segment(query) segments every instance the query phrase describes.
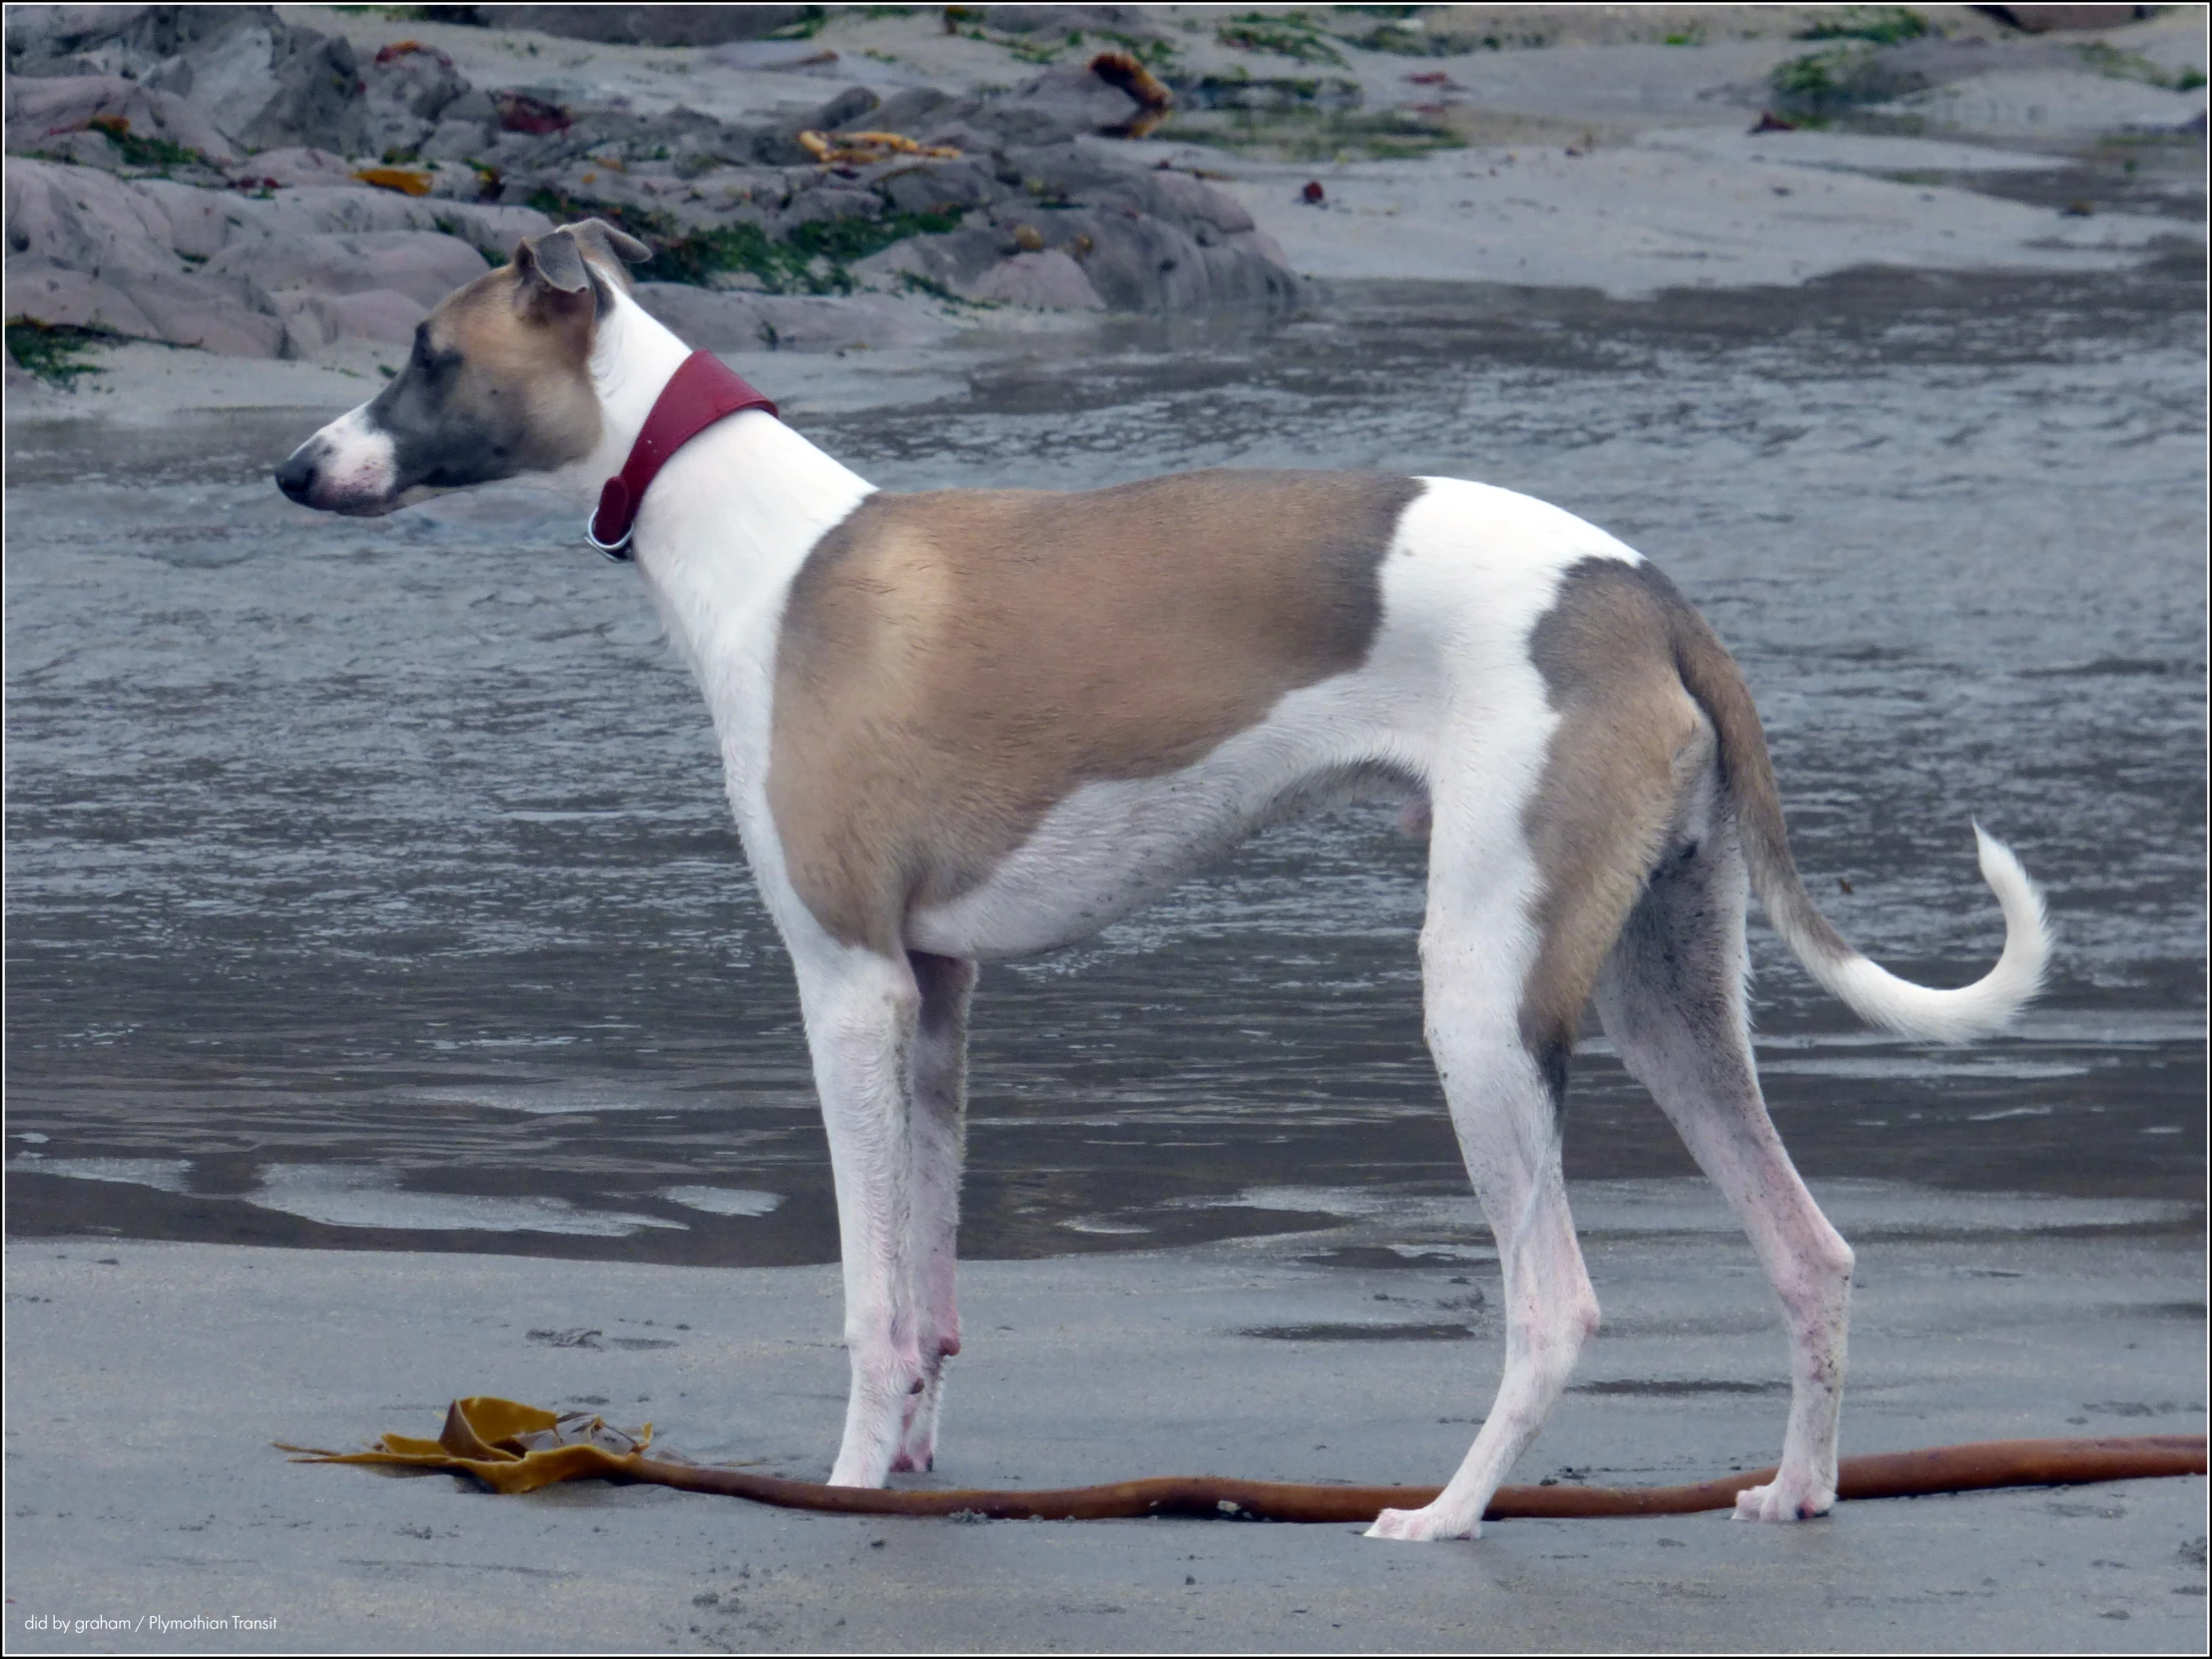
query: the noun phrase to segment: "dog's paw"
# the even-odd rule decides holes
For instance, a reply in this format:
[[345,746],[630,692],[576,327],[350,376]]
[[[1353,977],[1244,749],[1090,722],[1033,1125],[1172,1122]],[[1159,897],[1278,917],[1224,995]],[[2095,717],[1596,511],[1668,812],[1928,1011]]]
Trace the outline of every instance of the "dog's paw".
[[893,1472],[925,1472],[933,1469],[941,1386],[940,1360],[929,1366],[920,1391],[907,1396],[903,1403],[902,1418],[897,1448],[890,1466]]
[[1479,1521],[1455,1523],[1432,1505],[1416,1510],[1383,1509],[1365,1535],[1370,1538],[1419,1542],[1479,1536]]
[[1811,1476],[1792,1477],[1786,1470],[1774,1482],[1738,1492],[1734,1519],[1777,1522],[1807,1520],[1827,1515],[1833,1508],[1836,1498],[1834,1488]]
[[935,1417],[933,1411],[909,1418],[902,1431],[899,1447],[890,1464],[891,1472],[929,1472],[934,1466]]

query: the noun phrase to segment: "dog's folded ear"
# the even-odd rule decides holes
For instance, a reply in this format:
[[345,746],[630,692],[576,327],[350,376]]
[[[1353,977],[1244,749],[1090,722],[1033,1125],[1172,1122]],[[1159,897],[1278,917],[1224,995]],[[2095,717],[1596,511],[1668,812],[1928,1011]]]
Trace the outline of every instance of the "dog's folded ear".
[[606,263],[619,271],[618,261],[624,264],[641,264],[653,258],[650,248],[604,220],[593,218],[562,228],[566,233],[573,236],[591,252],[601,256]]
[[569,229],[564,228],[535,239],[525,239],[518,244],[513,262],[518,274],[529,286],[549,288],[565,295],[589,290],[593,281],[581,248]]
[[526,283],[569,296],[594,289],[593,260],[626,283],[623,264],[639,264],[653,257],[649,248],[603,220],[589,219],[519,243],[512,261]]

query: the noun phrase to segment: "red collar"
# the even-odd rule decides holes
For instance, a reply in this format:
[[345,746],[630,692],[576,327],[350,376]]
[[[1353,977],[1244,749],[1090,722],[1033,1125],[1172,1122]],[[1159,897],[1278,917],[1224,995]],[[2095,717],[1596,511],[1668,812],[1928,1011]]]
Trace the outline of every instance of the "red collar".
[[634,519],[646,491],[666,462],[687,442],[714,423],[734,413],[760,408],[776,416],[777,405],[704,349],[688,357],[661,391],[619,475],[607,479],[596,511],[587,525],[587,540],[609,559],[627,563]]

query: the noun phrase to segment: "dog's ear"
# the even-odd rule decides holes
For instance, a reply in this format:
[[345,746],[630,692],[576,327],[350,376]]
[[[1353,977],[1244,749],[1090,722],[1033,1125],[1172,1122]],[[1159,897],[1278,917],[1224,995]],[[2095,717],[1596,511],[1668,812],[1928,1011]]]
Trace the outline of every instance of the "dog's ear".
[[565,227],[565,231],[591,252],[602,256],[605,264],[619,273],[623,264],[635,265],[644,263],[653,257],[651,248],[604,220],[593,218]]
[[593,277],[572,230],[563,228],[536,239],[524,239],[517,246],[513,262],[526,291],[550,290],[567,296],[591,289]]
[[641,263],[653,257],[650,248],[603,220],[591,219],[560,228],[540,238],[523,240],[517,247],[513,262],[521,280],[522,302],[539,305],[558,304],[589,292],[595,312],[604,311],[609,300],[607,276],[627,288],[630,283],[623,265]]

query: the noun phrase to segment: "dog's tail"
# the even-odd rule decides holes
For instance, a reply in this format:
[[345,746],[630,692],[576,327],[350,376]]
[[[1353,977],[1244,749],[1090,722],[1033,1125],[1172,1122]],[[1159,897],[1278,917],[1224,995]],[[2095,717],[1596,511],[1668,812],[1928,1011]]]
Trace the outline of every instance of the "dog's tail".
[[1683,684],[1716,728],[1723,785],[1733,806],[1751,884],[1775,929],[1814,978],[1871,1024],[1915,1038],[1958,1043],[2002,1029],[2039,988],[2050,951],[2042,896],[2009,848],[1975,827],[1981,872],[1996,896],[2006,922],[2006,940],[1998,961],[1985,976],[1956,990],[1924,987],[1893,975],[1849,945],[1814,904],[1794,862],[1764,732],[1741,672],[1703,619],[1685,605],[1677,611],[1675,654]]

